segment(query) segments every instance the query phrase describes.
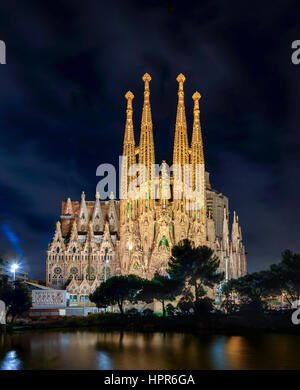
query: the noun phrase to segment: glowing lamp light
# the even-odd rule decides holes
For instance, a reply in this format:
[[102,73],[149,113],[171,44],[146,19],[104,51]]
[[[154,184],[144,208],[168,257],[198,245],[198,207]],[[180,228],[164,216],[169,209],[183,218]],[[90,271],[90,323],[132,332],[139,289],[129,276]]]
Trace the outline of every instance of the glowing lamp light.
[[11,272],[15,272],[19,267],[19,265],[17,264],[12,264],[11,267]]
[[13,281],[15,281],[15,275],[16,271],[19,267],[19,265],[15,263],[11,265],[11,271],[13,274]]
[[129,242],[128,247],[129,250],[131,251],[133,247],[133,246],[132,242]]

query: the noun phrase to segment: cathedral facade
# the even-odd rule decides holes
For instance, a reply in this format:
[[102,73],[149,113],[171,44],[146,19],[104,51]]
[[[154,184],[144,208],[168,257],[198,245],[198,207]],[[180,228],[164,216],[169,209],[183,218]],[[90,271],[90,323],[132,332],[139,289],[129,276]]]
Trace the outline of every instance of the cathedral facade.
[[134,96],[130,91],[126,93],[127,107],[121,171],[120,200],[116,200],[112,192],[109,200],[101,201],[98,192],[94,201],[87,201],[83,192],[80,202],[69,199],[62,202],[61,216],[57,223],[53,240],[48,246],[46,266],[46,284],[55,288],[66,288],[70,295],[71,303],[88,304],[88,296],[104,280],[113,275],[133,273],[145,278],[151,278],[156,271],[165,273],[171,254],[171,248],[187,237],[197,246],[206,245],[212,248],[220,260],[220,270],[225,272],[227,278],[235,278],[246,274],[246,255],[238,218],[234,211],[230,233],[228,198],[211,187],[208,173],[205,168],[199,106],[200,94],[196,91],[192,97],[194,101],[194,115],[191,146],[188,139],[183,86],[186,78],[181,74],[176,78],[179,85],[173,152],[173,170],[164,160],[159,167],[158,173],[153,170],[155,163],[155,154],[150,101],[150,75],[146,73],[143,77],[144,85],[144,96],[139,145],[135,141],[133,122],[133,108],[132,103]]

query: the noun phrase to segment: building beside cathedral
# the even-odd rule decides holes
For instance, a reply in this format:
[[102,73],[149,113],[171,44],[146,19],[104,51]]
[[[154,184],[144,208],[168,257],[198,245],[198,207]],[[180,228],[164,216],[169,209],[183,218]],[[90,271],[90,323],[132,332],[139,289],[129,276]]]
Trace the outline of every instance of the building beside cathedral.
[[[181,74],[176,78],[179,85],[177,112],[174,136],[173,155],[173,166],[178,167],[169,173],[165,160],[161,163],[159,175],[155,175],[151,167],[156,163],[150,103],[150,75],[146,74],[143,76],[144,86],[144,96],[139,145],[136,145],[132,118],[133,110],[132,103],[134,96],[130,91],[126,93],[127,105],[125,131],[123,147],[123,163],[121,169],[121,193],[120,200],[116,200],[113,193],[107,201],[101,201],[98,193],[93,201],[86,200],[83,191],[80,202],[69,199],[62,202],[61,213],[52,242],[48,245],[46,272],[47,285],[59,289],[65,286],[70,295],[71,302],[83,304],[88,302],[88,296],[103,280],[113,275],[133,273],[146,278],[151,278],[156,271],[165,272],[171,253],[171,247],[187,237],[196,245],[206,245],[212,248],[220,260],[220,270],[224,271],[228,278],[235,278],[246,274],[246,257],[238,217],[234,211],[231,232],[229,228],[229,213],[228,198],[214,189],[210,183],[209,173],[205,171],[199,104],[200,94],[196,91],[192,97],[194,101],[194,116],[191,145],[189,146],[185,110],[183,85],[186,78]],[[132,176],[128,175],[128,170],[138,163],[143,169]],[[133,197],[130,188],[134,179],[138,183]],[[189,183],[192,192],[189,196],[185,191],[184,183]],[[185,170],[185,166],[190,164],[191,169],[190,174]]]

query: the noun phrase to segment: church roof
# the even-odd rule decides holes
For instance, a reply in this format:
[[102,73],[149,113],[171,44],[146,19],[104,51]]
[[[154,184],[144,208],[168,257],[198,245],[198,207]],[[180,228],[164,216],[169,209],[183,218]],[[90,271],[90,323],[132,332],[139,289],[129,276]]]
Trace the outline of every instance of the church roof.
[[[72,205],[73,213],[74,218],[62,218],[61,222],[62,236],[65,237],[69,236],[72,226],[74,219],[77,220],[79,216],[80,205],[80,201],[71,201]],[[109,205],[109,201],[100,201],[100,204],[103,217],[104,220],[108,220]],[[95,201],[86,201],[86,203],[88,214],[88,221],[92,220],[92,217],[95,204]],[[68,201],[62,201],[61,213],[62,217],[66,216],[67,214]],[[120,215],[119,205],[119,201],[115,200],[114,201],[118,220]]]

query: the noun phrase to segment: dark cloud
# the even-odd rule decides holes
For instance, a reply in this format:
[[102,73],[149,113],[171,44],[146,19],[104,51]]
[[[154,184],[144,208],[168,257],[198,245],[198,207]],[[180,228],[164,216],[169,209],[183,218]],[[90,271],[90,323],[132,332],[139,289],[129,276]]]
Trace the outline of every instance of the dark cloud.
[[[157,161],[171,160],[177,96],[176,76],[180,71],[186,75],[185,87],[187,113],[190,135],[192,120],[192,93],[197,89],[203,96],[200,103],[207,169],[211,172],[211,179],[217,189],[230,197],[230,210],[237,209],[243,229],[250,271],[263,268],[279,259],[281,251],[287,247],[299,252],[299,173],[299,126],[300,68],[291,63],[291,42],[300,37],[297,1],[233,2],[214,1],[204,5],[189,1],[109,1],[11,1],[1,5],[0,22],[0,38],[7,44],[7,65],[0,67],[0,204],[1,220],[15,233],[33,276],[44,276],[45,251],[53,233],[53,227],[60,214],[60,202],[68,196],[77,200],[84,189],[88,198],[93,198],[97,182],[96,169],[101,162],[117,163],[122,147],[125,111],[124,93],[129,89],[134,92],[134,118],[135,134],[138,141],[143,91],[141,77],[147,70],[151,75],[151,99]],[[10,251],[12,246],[4,232],[0,236],[1,252]]]

